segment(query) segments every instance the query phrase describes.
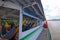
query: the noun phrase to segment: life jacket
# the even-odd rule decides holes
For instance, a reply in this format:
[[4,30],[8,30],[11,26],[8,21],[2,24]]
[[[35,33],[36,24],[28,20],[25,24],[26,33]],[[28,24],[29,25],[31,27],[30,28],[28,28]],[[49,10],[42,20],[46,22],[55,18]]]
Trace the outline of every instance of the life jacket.
[[43,25],[44,28],[48,28],[48,25],[47,20]]

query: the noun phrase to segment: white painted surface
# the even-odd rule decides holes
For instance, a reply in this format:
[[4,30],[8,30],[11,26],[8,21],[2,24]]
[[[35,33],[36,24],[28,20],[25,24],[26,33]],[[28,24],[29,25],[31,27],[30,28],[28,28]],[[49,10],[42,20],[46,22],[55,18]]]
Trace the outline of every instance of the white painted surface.
[[3,6],[1,5],[5,2],[0,1],[0,6]]
[[48,21],[48,26],[52,36],[52,40],[60,40],[60,21]]
[[[19,35],[20,33],[20,38],[19,39],[23,38],[23,37],[37,29],[37,28],[42,27],[42,24],[38,26],[29,30],[22,32],[22,26],[21,26],[20,27],[20,32]],[[25,15],[32,17],[32,18],[39,19],[39,18],[32,16],[24,12],[23,13],[22,15],[24,14]],[[20,24],[20,26],[22,23],[22,21],[20,20],[21,21]],[[23,16],[19,16],[22,18],[23,18]],[[36,35],[37,35],[37,34],[36,33]]]
[[1,6],[14,9],[20,10],[21,8],[22,7],[11,2],[7,1],[6,2],[0,1],[0,6]]
[[20,10],[22,8],[20,6],[12,3],[8,1],[6,2],[5,2],[3,7],[12,8],[12,9],[16,9]]
[[18,20],[20,20],[19,24],[20,22],[19,26],[20,24],[19,31],[19,40],[20,40],[22,31],[22,17],[23,19],[22,14],[22,8],[20,11],[20,19]]
[[23,14],[31,17],[36,19],[40,19],[34,16],[30,15],[27,13],[23,11]]
[[38,28],[42,26],[38,26],[36,27],[31,29],[21,33],[20,38],[22,38],[28,34],[32,32]]
[[43,29],[43,27],[40,27],[42,28],[38,30],[29,40],[36,40],[37,38],[41,33]]

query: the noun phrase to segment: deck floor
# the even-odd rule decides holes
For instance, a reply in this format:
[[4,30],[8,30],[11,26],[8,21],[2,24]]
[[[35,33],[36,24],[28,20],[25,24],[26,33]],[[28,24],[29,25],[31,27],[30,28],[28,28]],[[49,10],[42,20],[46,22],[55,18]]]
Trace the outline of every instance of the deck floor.
[[36,40],[50,40],[50,35],[48,29],[45,30],[44,28],[41,34],[40,34]]

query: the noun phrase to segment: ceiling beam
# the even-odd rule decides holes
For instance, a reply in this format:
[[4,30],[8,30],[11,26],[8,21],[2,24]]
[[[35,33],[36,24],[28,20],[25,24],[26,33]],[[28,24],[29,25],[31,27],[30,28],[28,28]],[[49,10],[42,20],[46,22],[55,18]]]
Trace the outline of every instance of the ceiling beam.
[[23,9],[36,4],[38,3],[34,2],[30,5],[24,6]]
[[29,3],[25,2],[25,0],[19,0],[21,1],[17,0],[19,3],[23,4],[23,6],[27,6],[25,5]]
[[13,14],[9,14],[5,16],[12,16],[18,18],[20,16]]
[[38,5],[39,9],[43,15],[43,12],[41,7],[37,2],[37,7]]
[[23,6],[23,4],[17,0],[16,0],[19,5]]
[[42,18],[44,17],[40,15],[38,11],[33,7],[35,6],[32,6],[32,7],[36,13],[38,15]]
[[34,12],[33,9],[29,7],[28,9],[32,12]]

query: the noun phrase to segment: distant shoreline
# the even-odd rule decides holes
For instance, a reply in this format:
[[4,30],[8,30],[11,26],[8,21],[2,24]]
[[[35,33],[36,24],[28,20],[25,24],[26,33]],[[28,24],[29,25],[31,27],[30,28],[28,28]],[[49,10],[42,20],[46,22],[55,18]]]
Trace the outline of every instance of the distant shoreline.
[[60,19],[53,19],[51,20],[46,20],[49,21],[60,21]]

